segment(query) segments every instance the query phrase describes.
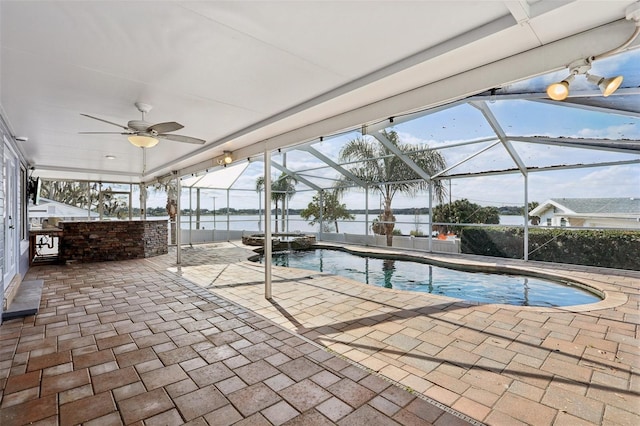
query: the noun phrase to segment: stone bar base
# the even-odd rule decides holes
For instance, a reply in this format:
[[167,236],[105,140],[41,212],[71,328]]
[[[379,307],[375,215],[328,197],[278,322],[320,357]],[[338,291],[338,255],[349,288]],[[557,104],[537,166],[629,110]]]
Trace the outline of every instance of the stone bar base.
[[70,261],[81,262],[111,261],[146,258],[168,253],[168,221],[152,221],[134,220],[132,221],[104,221],[64,222],[60,224],[63,235],[59,243],[59,259],[63,264]]

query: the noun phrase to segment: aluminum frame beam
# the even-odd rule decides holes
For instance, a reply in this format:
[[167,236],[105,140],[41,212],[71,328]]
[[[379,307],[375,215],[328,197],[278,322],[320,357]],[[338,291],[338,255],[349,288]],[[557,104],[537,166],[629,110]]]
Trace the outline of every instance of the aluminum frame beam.
[[471,154],[463,159],[439,172],[432,176],[432,180],[436,178],[443,175],[449,171],[470,160],[488,150],[501,143],[499,140],[484,147],[480,150],[476,152]]
[[[539,98],[541,99],[529,99],[530,101],[535,102],[557,106],[561,106],[565,107],[578,109],[595,112],[612,114],[631,117],[640,118],[640,112],[634,111],[623,110],[607,107],[591,105],[588,105],[572,102],[570,97],[562,102],[554,101],[554,100]],[[640,93],[640,90],[637,91]]]
[[370,135],[375,138],[395,155],[420,177],[429,183],[431,181],[431,177],[411,159],[399,149],[380,132],[374,132]]
[[[640,159],[636,160],[630,160],[598,163],[552,166],[536,168],[527,168],[528,173],[532,173],[562,170],[568,170],[585,168],[591,168],[627,165],[640,164]],[[468,178],[510,174],[520,173],[520,169],[516,169],[495,171],[478,172],[455,175],[442,176],[434,180],[444,180]]]
[[485,101],[479,102],[473,101],[470,104],[480,110],[487,121],[498,137],[499,140],[503,145],[523,175],[527,175],[527,168],[526,166],[515,149],[509,141],[505,132],[497,119],[488,106]]
[[[630,148],[613,146],[609,147],[595,144],[606,142],[601,139],[591,139],[561,138],[530,137],[516,136],[510,138],[511,141],[538,144],[558,146],[580,149],[586,149],[629,154],[640,154],[640,150],[636,148]],[[640,141],[635,140],[631,141],[623,141],[617,142],[620,146],[630,142],[639,145]]]
[[332,160],[328,157],[315,149],[311,146],[306,146],[300,149],[309,153],[325,163],[326,164],[348,179],[360,186],[365,188],[366,183],[358,178],[350,172],[339,165]]
[[[566,100],[562,102],[549,100],[547,92],[528,92],[524,93],[501,93],[489,94],[485,93],[472,96],[466,99],[466,102],[477,101],[489,101],[512,100],[516,99],[519,100],[546,100],[555,105],[562,105],[568,101]],[[572,90],[568,98],[569,102],[573,98],[596,97],[601,97],[602,93],[599,89],[587,90]],[[623,87],[625,88],[620,88],[610,95],[610,97],[636,95],[640,95],[640,87]]]
[[304,184],[317,191],[322,191],[322,188],[310,181],[305,178],[300,176],[294,172],[279,164],[275,162],[271,161],[271,166],[290,176],[296,180]]

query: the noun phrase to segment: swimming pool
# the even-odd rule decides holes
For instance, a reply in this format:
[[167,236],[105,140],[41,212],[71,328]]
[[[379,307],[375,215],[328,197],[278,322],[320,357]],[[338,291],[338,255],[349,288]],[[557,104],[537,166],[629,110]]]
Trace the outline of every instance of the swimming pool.
[[[579,287],[532,277],[494,273],[470,272],[451,269],[413,261],[374,258],[361,256],[342,251],[326,249],[273,252],[273,265],[297,268],[329,273],[346,277],[368,284],[382,287],[442,295],[479,303],[496,303],[520,306],[556,307],[594,303],[601,300],[598,296]],[[262,256],[259,261],[263,262]]]

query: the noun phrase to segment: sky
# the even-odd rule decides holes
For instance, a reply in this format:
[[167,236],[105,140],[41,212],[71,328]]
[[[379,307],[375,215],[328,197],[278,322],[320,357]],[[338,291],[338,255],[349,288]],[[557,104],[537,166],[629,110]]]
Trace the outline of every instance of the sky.
[[[560,103],[552,105],[528,100],[498,100],[487,104],[508,136],[536,136],[640,140],[640,118],[566,107]],[[441,147],[454,143],[496,136],[480,110],[465,104],[389,127],[397,132],[403,143],[428,146],[441,152],[450,166],[479,151],[492,142],[488,142],[445,149]],[[640,164],[530,173],[528,180],[528,200],[541,203],[550,198],[640,197]],[[465,198],[480,205],[503,206],[524,205],[524,177],[518,173],[500,176],[453,179],[445,184],[452,200]],[[556,165],[587,164],[609,161],[640,160],[640,155],[512,142],[514,148],[527,166],[540,167]],[[303,171],[303,176],[322,187],[330,187],[339,174],[329,167],[306,172],[305,169],[323,167],[322,163],[307,152],[293,150],[286,153],[274,153],[272,161],[282,164],[295,171]],[[600,61],[594,65],[592,72],[607,76],[623,74],[626,80],[622,87],[638,87],[640,83],[640,49]],[[229,206],[238,209],[260,207],[255,187],[256,178],[263,175],[263,163],[257,161],[249,164],[229,193]],[[516,166],[503,146],[499,144],[452,170],[451,173],[466,173],[485,170],[500,170]],[[337,162],[341,148],[350,140],[360,136],[357,131],[326,139],[311,146]],[[506,91],[543,90],[549,82],[561,80],[567,73],[567,69],[507,86]],[[217,210],[227,206],[227,190],[202,189],[201,194],[201,207],[211,209],[215,200]],[[393,201],[393,208],[428,207],[428,194],[422,193],[415,196],[397,195]],[[290,201],[290,208],[305,208],[316,192],[299,182],[296,195]],[[365,208],[365,194],[357,189],[346,193],[342,201],[349,208],[356,209]],[[165,198],[160,194],[150,194],[149,206],[164,206]],[[369,208],[379,208],[380,200],[378,194],[369,194]],[[571,89],[588,88],[583,76],[577,76]],[[188,191],[184,191],[181,203],[185,208],[189,205]],[[273,168],[272,177],[279,176],[280,172]]]

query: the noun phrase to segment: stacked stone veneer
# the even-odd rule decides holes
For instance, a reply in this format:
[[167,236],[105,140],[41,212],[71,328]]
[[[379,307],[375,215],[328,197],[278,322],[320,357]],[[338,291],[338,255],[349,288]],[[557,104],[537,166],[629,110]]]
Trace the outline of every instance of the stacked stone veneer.
[[110,261],[145,258],[168,253],[168,238],[167,221],[104,221],[66,222],[60,223],[63,231],[59,244],[59,258],[62,263],[70,261],[85,262]]

